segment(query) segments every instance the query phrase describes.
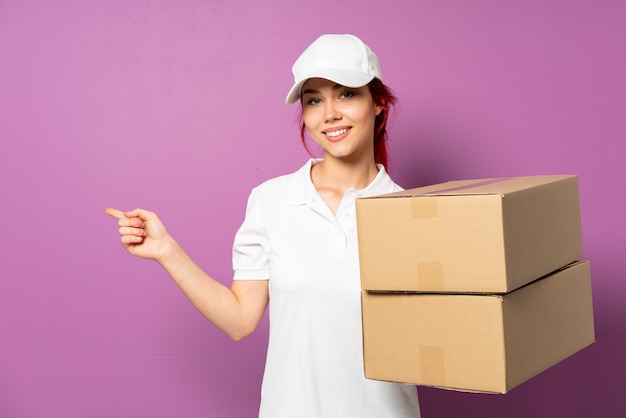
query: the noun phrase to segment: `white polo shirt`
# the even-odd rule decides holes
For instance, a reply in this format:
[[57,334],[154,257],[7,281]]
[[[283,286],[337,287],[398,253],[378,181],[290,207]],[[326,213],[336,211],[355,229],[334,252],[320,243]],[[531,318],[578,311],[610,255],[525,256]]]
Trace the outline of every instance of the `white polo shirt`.
[[262,390],[260,418],[415,418],[420,416],[416,387],[365,379],[363,367],[360,286],[355,209],[355,199],[402,190],[387,174],[383,166],[379,166],[379,173],[372,183],[362,190],[351,189],[346,192],[335,216],[314,187],[310,175],[311,167],[315,160],[310,160],[295,173],[270,180],[253,189],[249,198],[245,220],[236,235],[233,248],[234,280],[269,280],[270,304],[270,336]]

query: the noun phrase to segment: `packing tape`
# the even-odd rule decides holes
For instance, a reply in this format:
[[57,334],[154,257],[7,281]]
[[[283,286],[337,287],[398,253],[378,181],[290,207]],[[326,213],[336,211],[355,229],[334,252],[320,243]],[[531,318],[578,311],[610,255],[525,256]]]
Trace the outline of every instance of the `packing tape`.
[[412,215],[413,219],[423,219],[434,218],[438,217],[438,207],[437,198],[433,197],[421,197],[417,198],[411,198],[411,205]]
[[426,384],[432,385],[445,386],[445,368],[444,349],[440,346],[419,345],[420,380]]
[[417,282],[420,289],[429,290],[444,290],[444,270],[443,263],[439,262],[419,262],[417,265]]

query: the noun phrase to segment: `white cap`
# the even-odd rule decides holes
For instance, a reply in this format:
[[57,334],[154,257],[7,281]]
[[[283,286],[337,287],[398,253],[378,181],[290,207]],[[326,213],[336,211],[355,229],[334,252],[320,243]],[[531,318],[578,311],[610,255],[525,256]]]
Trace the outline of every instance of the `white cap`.
[[367,45],[355,36],[347,34],[340,35],[336,34],[327,34],[321,36],[316,40],[301,54],[292,67],[295,82],[286,98],[286,104],[292,104],[299,100],[302,86],[309,78],[323,78],[347,87],[358,88],[367,85],[372,79],[377,78],[382,81],[382,74],[378,58]]

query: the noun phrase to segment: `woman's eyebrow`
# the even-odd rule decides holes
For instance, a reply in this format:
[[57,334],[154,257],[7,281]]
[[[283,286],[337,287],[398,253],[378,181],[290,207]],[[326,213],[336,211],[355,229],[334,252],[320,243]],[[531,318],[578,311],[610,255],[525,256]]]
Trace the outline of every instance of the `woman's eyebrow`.
[[[307,89],[303,91],[302,91],[301,95],[310,94],[320,94],[320,91],[315,89]],[[332,88],[332,90],[339,90],[345,88],[347,88],[346,87],[340,84],[335,84]]]

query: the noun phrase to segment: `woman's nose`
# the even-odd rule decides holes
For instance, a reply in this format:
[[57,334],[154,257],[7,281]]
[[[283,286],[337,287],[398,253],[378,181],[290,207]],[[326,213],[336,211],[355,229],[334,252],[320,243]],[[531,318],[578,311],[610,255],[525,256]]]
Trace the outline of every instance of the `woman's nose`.
[[342,114],[341,113],[337,107],[336,104],[331,101],[327,101],[326,104],[326,121],[331,121],[338,120],[342,118]]

